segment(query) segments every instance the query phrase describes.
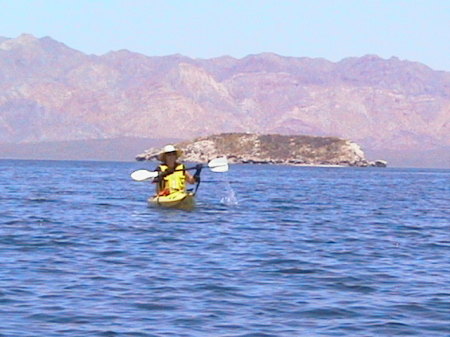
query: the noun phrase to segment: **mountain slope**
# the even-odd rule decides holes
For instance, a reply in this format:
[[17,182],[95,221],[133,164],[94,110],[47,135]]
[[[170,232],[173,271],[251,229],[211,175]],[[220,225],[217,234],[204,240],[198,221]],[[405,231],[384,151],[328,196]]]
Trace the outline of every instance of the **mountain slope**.
[[407,153],[450,147],[450,73],[433,70],[423,64],[391,58],[387,60],[372,55],[356,58],[348,58],[336,63],[320,59],[285,57],[269,53],[248,56],[239,60],[226,56],[207,60],[187,58],[181,55],[150,57],[125,50],[113,52],[100,56],[86,55],[48,37],[40,38],[24,34],[14,39],[0,38],[0,143],[16,143],[116,138],[121,137],[168,138],[188,139],[223,132],[245,132],[275,134],[305,134],[342,137],[356,141],[369,151],[403,151]]

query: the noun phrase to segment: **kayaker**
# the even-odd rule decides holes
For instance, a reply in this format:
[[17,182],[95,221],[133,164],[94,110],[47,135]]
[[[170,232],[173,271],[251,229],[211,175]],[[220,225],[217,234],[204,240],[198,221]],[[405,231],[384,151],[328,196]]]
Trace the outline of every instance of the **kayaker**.
[[156,171],[159,172],[159,176],[152,181],[156,184],[156,195],[161,196],[165,196],[178,191],[186,192],[186,183],[193,184],[200,182],[200,173],[202,165],[198,165],[196,173],[192,175],[187,171],[185,165],[176,160],[181,156],[183,152],[172,145],[165,145],[157,159],[163,162],[157,167]]

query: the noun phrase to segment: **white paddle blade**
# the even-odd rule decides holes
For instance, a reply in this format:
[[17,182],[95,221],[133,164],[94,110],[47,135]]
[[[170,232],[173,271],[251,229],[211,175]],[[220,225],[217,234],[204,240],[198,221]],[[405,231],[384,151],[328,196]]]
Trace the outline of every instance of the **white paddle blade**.
[[208,164],[208,166],[212,172],[220,173],[227,172],[229,168],[227,158],[225,157],[220,157],[222,158],[218,158],[211,160]]
[[158,172],[141,169],[142,170],[133,171],[135,172],[131,173],[131,178],[136,181],[143,181],[156,178],[158,176]]

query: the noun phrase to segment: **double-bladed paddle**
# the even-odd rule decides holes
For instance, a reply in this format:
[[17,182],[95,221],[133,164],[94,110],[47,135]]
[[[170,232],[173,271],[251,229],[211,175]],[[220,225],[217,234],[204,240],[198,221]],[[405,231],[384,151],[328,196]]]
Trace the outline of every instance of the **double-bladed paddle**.
[[[220,173],[227,172],[229,167],[228,166],[228,162],[226,157],[222,157],[220,158],[213,159],[207,163],[209,164],[204,164],[200,167],[207,167],[213,172]],[[131,178],[136,181],[144,181],[152,179],[157,178],[160,172],[154,171],[150,171],[145,169],[141,169],[135,171],[131,173]],[[195,167],[186,168],[186,170],[191,170],[198,169],[198,166],[193,166]]]

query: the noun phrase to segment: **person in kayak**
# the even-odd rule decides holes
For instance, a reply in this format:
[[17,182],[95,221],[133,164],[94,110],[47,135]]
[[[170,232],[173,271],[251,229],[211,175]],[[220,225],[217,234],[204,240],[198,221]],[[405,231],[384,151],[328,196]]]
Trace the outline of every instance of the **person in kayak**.
[[172,145],[166,145],[158,156],[158,160],[162,162],[155,170],[160,173],[153,181],[156,185],[156,196],[166,196],[172,193],[180,191],[185,192],[186,190],[186,183],[193,184],[200,182],[200,173],[202,165],[198,165],[196,173],[192,175],[187,171],[185,165],[178,162],[177,159],[181,156],[183,152]]

